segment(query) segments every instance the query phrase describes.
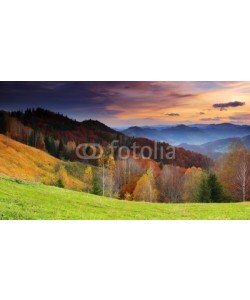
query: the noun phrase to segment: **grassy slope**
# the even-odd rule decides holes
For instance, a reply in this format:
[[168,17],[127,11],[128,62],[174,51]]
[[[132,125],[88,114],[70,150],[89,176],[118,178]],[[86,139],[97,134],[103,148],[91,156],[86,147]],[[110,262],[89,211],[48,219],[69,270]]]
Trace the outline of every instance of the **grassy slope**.
[[[0,134],[0,175],[9,177],[14,178],[26,180],[34,182],[42,182],[48,184],[55,185],[58,179],[60,169],[69,169],[72,167],[77,167],[79,170],[79,164],[75,163],[66,163],[59,160],[51,156],[45,152],[29,146],[25,145]],[[65,171],[67,178],[65,185],[68,188],[79,190],[83,190],[83,182],[82,182],[67,171]],[[83,168],[81,165],[82,171],[83,174]]]
[[135,219],[139,220],[144,219],[250,219],[250,203],[209,204],[153,204],[149,203],[121,201],[85,193],[72,191],[44,185],[38,184],[19,183],[8,179],[0,179],[0,219]]

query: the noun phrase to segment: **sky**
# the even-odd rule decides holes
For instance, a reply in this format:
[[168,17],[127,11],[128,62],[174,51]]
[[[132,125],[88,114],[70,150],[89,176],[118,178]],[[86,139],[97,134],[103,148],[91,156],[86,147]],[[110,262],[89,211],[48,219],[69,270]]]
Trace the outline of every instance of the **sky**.
[[88,119],[95,119],[113,127],[119,127],[172,124],[192,124],[196,123],[213,124],[228,122],[238,124],[250,124],[250,82],[202,81],[185,81],[175,82],[171,81],[123,82],[119,81],[113,82],[82,82],[78,81],[54,82],[9,82],[0,82],[0,109],[9,111],[40,107],[64,114],[80,121]]

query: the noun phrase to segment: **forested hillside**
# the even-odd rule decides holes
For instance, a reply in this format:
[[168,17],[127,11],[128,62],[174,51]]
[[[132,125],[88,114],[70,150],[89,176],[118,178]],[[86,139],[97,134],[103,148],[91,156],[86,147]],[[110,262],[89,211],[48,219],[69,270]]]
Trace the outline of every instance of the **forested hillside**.
[[135,142],[138,147],[137,151],[140,152],[141,148],[148,145],[152,150],[151,159],[164,164],[169,164],[181,167],[188,168],[193,166],[198,167],[206,167],[212,162],[207,157],[197,153],[180,148],[175,148],[176,154],[174,158],[168,159],[165,155],[161,158],[158,154],[162,147],[165,154],[170,145],[167,143],[158,143],[156,148],[153,141],[145,138],[132,138],[120,133],[97,121],[90,120],[81,122],[71,119],[61,114],[52,112],[41,108],[35,109],[28,109],[24,112],[19,111],[10,113],[4,112],[0,112],[0,133],[5,134],[11,138],[23,143],[37,148],[41,150],[46,151],[55,157],[66,160],[77,161],[75,150],[77,145],[83,143],[97,143],[106,148],[112,141],[117,140],[117,146],[127,146],[131,148]]
[[226,155],[209,170],[202,169],[196,167],[186,168],[170,165],[161,165],[153,160],[128,158],[115,160],[111,154],[104,154],[97,162],[98,167],[80,162],[61,161],[42,151],[13,140],[0,134],[0,177],[9,177],[17,179],[24,179],[34,182],[57,186],[120,199],[151,202],[172,202],[176,203],[187,202],[215,202],[244,201],[250,199],[250,155],[248,150],[243,148],[236,148]]

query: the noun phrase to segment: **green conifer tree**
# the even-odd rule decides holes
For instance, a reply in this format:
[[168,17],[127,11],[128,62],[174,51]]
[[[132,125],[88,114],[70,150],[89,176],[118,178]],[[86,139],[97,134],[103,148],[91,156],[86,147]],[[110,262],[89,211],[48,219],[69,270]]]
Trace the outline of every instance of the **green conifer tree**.
[[199,202],[203,202],[208,203],[206,202],[211,202],[211,193],[208,183],[208,177],[206,176],[205,175],[201,181],[198,192],[198,200]]
[[221,202],[223,201],[222,188],[215,174],[209,174],[207,181],[208,181],[208,186],[210,190],[211,200],[213,202]]

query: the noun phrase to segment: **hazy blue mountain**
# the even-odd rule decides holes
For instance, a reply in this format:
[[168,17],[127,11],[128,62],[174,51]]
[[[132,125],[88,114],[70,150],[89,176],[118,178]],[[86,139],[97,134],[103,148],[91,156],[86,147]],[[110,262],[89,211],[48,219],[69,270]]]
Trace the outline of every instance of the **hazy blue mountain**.
[[129,127],[129,128],[122,131],[123,134],[133,137],[142,137],[155,140],[164,140],[165,142],[165,139],[162,139],[161,131],[157,129],[149,127],[145,128],[146,127],[132,126],[134,127]]
[[239,138],[250,135],[250,125],[237,125],[229,123],[223,123],[221,124],[201,124],[185,125],[181,124],[176,126],[166,126],[152,127],[148,126],[146,127],[142,127],[136,126],[130,127],[122,131],[126,135],[137,137],[143,137],[155,140],[164,141],[169,143],[173,145],[184,144],[200,145],[202,144],[215,141],[220,139],[240,137]]
[[250,149],[250,135],[241,138],[235,137],[237,138],[231,138],[221,139],[203,144],[199,145],[193,145],[185,143],[180,144],[178,147],[181,147],[187,150],[193,151],[207,156],[211,158],[216,159],[220,157],[223,154],[229,151],[232,144],[237,142],[242,143],[248,148]]

